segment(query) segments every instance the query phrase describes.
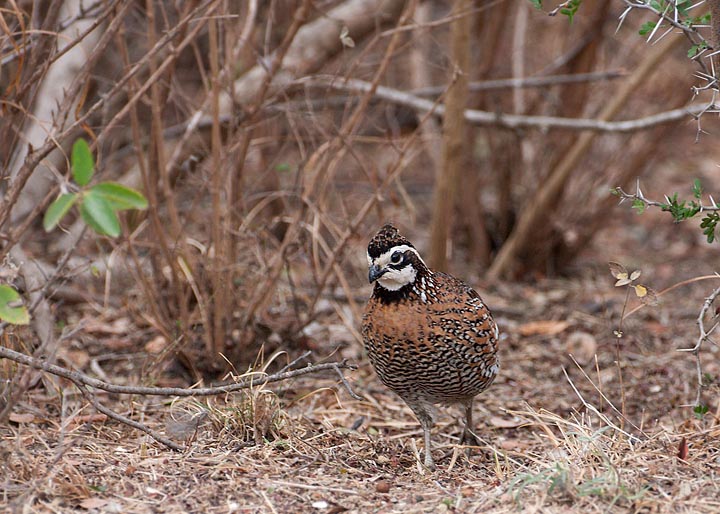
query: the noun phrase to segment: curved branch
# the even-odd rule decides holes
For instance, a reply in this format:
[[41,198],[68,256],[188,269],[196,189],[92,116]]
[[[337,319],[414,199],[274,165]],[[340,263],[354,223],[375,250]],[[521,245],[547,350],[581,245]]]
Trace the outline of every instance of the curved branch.
[[270,375],[260,372],[251,372],[242,376],[239,382],[219,386],[193,389],[189,388],[126,386],[117,385],[91,377],[83,373],[52,364],[31,356],[0,346],[0,358],[5,358],[70,380],[90,403],[100,412],[115,420],[144,432],[160,443],[178,452],[186,449],[143,424],[120,414],[101,404],[93,392],[87,388],[91,387],[113,393],[161,396],[178,396],[182,397],[199,396],[215,396],[276,382],[323,371],[332,371],[338,374],[340,381],[354,399],[363,400],[352,389],[342,373],[342,369],[355,370],[357,366],[349,364],[345,361],[309,365],[303,368],[286,371],[289,367],[308,356],[308,352],[278,372]]
[[81,384],[112,393],[160,396],[177,396],[181,397],[200,396],[213,396],[233,392],[323,371],[331,371],[335,372],[339,369],[355,370],[357,366],[349,364],[345,361],[309,365],[303,368],[268,375],[261,372],[254,372],[241,376],[242,380],[238,382],[215,387],[194,388],[127,386],[117,385],[91,377],[83,373],[45,362],[25,354],[0,346],[0,358],[7,358],[16,362],[30,366]]
[[720,287],[717,287],[704,301],[696,322],[699,329],[699,335],[695,346],[688,348],[682,348],[677,351],[692,353],[695,357],[696,365],[697,387],[695,406],[700,406],[701,395],[703,384],[702,368],[700,358],[700,352],[703,342],[710,339],[711,335],[720,324],[717,312],[713,317],[714,323],[708,330],[704,323],[704,317],[720,294]]
[[[715,112],[715,105],[694,104],[683,108],[671,110],[632,120],[612,121],[542,116],[508,114],[469,109],[465,109],[465,118],[467,122],[477,125],[499,126],[514,129],[522,128],[584,130],[598,132],[619,133],[636,132],[689,117],[696,118],[700,113]],[[419,112],[428,113],[441,117],[445,115],[445,106],[403,91],[378,85],[373,96],[389,102],[411,108]],[[296,83],[312,87],[329,87],[334,89],[359,93],[368,93],[372,85],[368,82],[355,79],[342,80],[331,76],[314,76],[298,80]]]

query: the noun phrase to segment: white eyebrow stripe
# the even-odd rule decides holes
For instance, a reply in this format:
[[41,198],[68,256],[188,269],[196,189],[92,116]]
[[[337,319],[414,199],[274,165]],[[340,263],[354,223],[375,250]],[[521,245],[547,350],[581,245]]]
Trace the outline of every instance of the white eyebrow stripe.
[[379,257],[378,260],[382,261],[383,258],[387,256],[387,260],[389,261],[393,253],[399,251],[403,253],[409,250],[413,252],[423,264],[427,267],[424,261],[420,255],[414,247],[407,245],[401,245],[393,247]]

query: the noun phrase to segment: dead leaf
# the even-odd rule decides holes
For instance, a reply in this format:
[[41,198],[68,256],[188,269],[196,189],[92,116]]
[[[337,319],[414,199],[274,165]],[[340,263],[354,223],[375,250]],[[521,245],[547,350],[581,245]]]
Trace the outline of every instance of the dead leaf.
[[85,350],[79,349],[60,348],[58,352],[58,357],[75,368],[78,369],[83,369],[90,363],[90,356]]
[[530,442],[524,439],[508,439],[500,441],[500,447],[505,450],[521,450],[529,448],[532,444]]
[[544,335],[556,335],[564,331],[570,326],[570,322],[555,320],[544,320],[538,321],[529,322],[519,326],[518,330],[521,336]]
[[162,336],[157,336],[146,343],[144,348],[147,353],[154,354],[156,355],[161,353],[165,350],[168,345],[166,338]]
[[615,262],[611,261],[607,264],[609,264],[610,271],[613,277],[617,279],[623,278],[627,278],[628,275],[627,270],[622,264]]
[[579,364],[584,365],[590,363],[593,359],[597,351],[597,342],[594,336],[588,332],[580,331],[575,331],[568,335],[566,342],[566,351],[574,357]]
[[133,348],[135,344],[131,338],[127,337],[123,338],[113,337],[103,338],[103,347],[110,351],[120,351],[129,349]]
[[632,281],[632,280],[626,277],[622,278],[620,278],[616,281],[615,286],[615,287],[619,287],[630,284]]
[[128,333],[131,323],[128,318],[119,318],[110,323],[94,318],[87,319],[87,318],[82,321],[84,332],[89,333],[111,334],[116,335],[123,335]]
[[634,280],[638,279],[641,275],[641,270],[634,270],[630,276],[630,279],[634,281]]
[[[646,305],[651,306],[655,306],[659,303],[659,299],[657,293],[653,289],[643,286],[645,289],[645,294],[640,297],[641,302]],[[637,295],[637,289],[636,292]]]
[[508,419],[497,416],[492,416],[489,420],[489,424],[494,427],[501,428],[516,428],[526,423],[518,418]]
[[636,296],[639,298],[642,298],[647,295],[647,288],[644,286],[640,284],[634,286]]
[[9,417],[10,421],[17,423],[31,423],[35,422],[35,416],[30,413],[22,413],[22,414],[12,412]]
[[343,45],[347,47],[352,48],[355,46],[354,40],[349,36],[349,30],[347,26],[343,26],[341,30],[340,37],[340,39]]
[[88,510],[100,509],[108,504],[110,500],[99,498],[88,498],[80,502],[80,506],[85,509]]
[[78,425],[88,423],[103,422],[107,421],[107,415],[103,414],[93,414],[89,415],[83,415],[77,416],[71,420],[69,424],[74,425]]
[[686,461],[688,456],[689,450],[689,446],[685,437],[683,437],[680,442],[679,444],[677,457],[682,460]]

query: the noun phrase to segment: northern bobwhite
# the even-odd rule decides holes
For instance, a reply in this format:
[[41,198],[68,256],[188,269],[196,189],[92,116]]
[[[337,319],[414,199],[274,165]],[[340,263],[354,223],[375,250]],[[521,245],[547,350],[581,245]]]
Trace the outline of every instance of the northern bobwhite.
[[466,408],[466,421],[461,442],[475,442],[472,419],[473,398],[490,385],[498,373],[499,363],[497,354],[498,330],[490,312],[476,291],[463,282],[447,274],[429,269],[412,244],[388,223],[373,237],[368,246],[369,281],[376,284],[363,316],[362,333],[369,358],[381,381],[400,396],[414,412],[424,431],[425,467],[435,469],[430,446],[430,432],[433,425],[433,405],[459,402]]

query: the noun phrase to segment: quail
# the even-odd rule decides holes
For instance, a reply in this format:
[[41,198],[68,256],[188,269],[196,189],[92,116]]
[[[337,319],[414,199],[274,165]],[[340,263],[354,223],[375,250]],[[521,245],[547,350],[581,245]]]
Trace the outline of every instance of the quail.
[[373,293],[367,304],[362,323],[362,335],[369,359],[382,383],[399,395],[415,414],[424,431],[425,467],[435,469],[431,452],[430,439],[435,404],[461,403],[465,409],[465,425],[461,442],[474,444],[477,440],[473,432],[472,413],[473,398],[491,384],[499,371],[497,349],[499,334],[491,313],[477,292],[465,283],[447,274],[429,269],[416,249],[394,226],[386,223],[370,241],[367,251],[370,283],[374,283]]

